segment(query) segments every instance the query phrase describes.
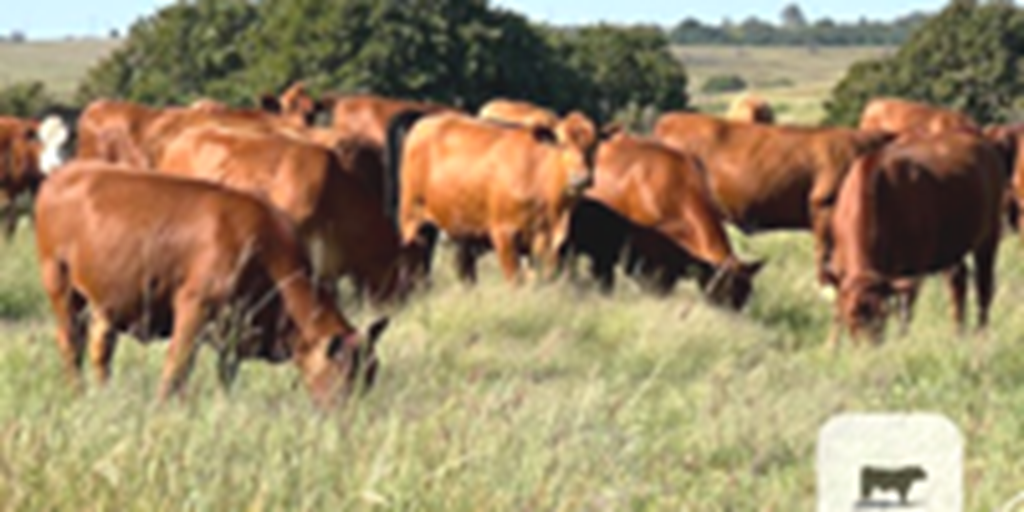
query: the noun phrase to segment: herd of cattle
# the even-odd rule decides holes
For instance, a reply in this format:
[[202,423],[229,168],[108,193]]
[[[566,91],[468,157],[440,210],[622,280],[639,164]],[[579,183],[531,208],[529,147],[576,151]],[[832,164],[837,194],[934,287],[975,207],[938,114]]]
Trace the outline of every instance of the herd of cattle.
[[[257,109],[235,109],[208,99],[181,107],[155,108],[121,101],[97,100],[77,120],[75,158],[64,164],[58,155],[70,132],[59,119],[0,118],[0,188],[6,193],[8,233],[17,225],[14,201],[23,192],[32,196],[40,274],[57,322],[58,342],[69,377],[78,384],[85,353],[101,382],[107,379],[119,331],[144,339],[172,336],[161,379],[161,398],[181,392],[193,362],[198,338],[225,339],[224,325],[241,326],[232,343],[218,345],[220,378],[229,384],[243,358],[296,362],[314,402],[325,406],[372,382],[378,366],[374,346],[388,321],[377,321],[362,334],[337,310],[337,283],[347,277],[361,296],[378,305],[399,302],[429,278],[433,253],[441,233],[454,244],[458,276],[474,282],[477,258],[493,248],[507,281],[521,282],[520,259],[528,255],[542,277],[551,277],[581,254],[591,258],[591,272],[604,290],[612,286],[617,263],[664,292],[683,276],[695,276],[709,301],[735,309],[744,307],[763,262],[742,262],[733,251],[724,223],[749,231],[802,228],[813,232],[818,282],[837,288],[836,321],[854,335],[879,339],[890,301],[899,300],[906,323],[921,277],[940,271],[948,275],[957,323],[962,326],[968,273],[964,258],[972,255],[981,327],[986,323],[993,290],[993,271],[1004,213],[1015,222],[1024,170],[1015,173],[1018,143],[1024,142],[1024,129],[1011,126],[980,127],[961,113],[905,100],[871,100],[858,128],[774,126],[770,108],[749,97],[738,103],[738,120],[685,112],[664,113],[649,136],[631,135],[613,126],[600,128],[578,111],[562,116],[523,101],[494,100],[474,115],[447,106],[364,95],[314,98],[298,83],[279,96],[263,96]],[[317,125],[327,112],[331,122]]]

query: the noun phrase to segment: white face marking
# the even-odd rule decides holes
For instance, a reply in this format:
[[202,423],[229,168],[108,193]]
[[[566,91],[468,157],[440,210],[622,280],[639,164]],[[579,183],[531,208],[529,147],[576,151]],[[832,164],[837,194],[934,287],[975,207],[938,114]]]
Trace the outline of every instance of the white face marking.
[[44,119],[40,124],[38,130],[38,136],[43,148],[40,153],[39,165],[40,169],[44,174],[48,174],[54,169],[62,164],[64,160],[62,153],[62,146],[67,141],[69,133],[66,125],[59,117],[51,115]]

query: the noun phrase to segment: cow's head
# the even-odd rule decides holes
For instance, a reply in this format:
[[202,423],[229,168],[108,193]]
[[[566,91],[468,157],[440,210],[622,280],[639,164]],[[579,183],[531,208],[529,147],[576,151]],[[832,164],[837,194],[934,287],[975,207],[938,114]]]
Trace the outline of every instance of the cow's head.
[[315,403],[322,408],[329,408],[342,402],[354,392],[358,390],[366,392],[374,385],[379,366],[376,351],[376,345],[389,322],[386,317],[373,323],[364,335],[354,331],[344,335],[335,335],[314,345],[313,353],[298,355],[307,387]]
[[7,125],[7,129],[0,136],[0,188],[7,197],[8,205],[5,209],[5,234],[9,237],[13,235],[17,222],[18,212],[13,202],[24,192],[34,195],[47,174],[63,162],[62,146],[68,136],[68,129],[58,116],[49,116],[40,123],[29,120],[17,122]]
[[561,150],[561,165],[567,175],[566,188],[567,195],[578,196],[593,184],[593,173],[598,139],[596,130],[592,121],[584,115],[578,112],[572,112],[560,121],[553,130],[543,127],[533,127],[534,134],[539,140],[559,146]]
[[259,97],[260,106],[265,111],[279,115],[290,123],[299,126],[311,126],[315,124],[316,116],[327,107],[326,103],[317,100],[309,94],[303,82],[296,82],[287,89],[278,97],[271,94],[265,94]]
[[741,262],[734,258],[729,258],[726,262],[716,268],[703,285],[706,296],[713,303],[736,310],[742,309],[748,301],[753,289],[753,280],[765,264],[764,259],[753,262]]
[[836,305],[838,318],[847,328],[854,339],[868,338],[877,344],[881,341],[884,330],[885,321],[888,314],[888,299],[893,295],[894,291],[889,281],[877,275],[860,275],[844,279],[840,284]]

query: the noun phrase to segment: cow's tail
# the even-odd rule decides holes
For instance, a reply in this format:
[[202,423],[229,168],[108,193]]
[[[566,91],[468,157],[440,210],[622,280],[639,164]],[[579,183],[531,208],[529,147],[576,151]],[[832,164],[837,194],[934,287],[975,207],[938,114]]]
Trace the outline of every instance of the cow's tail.
[[407,110],[394,115],[390,120],[387,127],[385,152],[386,158],[386,172],[384,178],[384,204],[385,214],[397,224],[398,216],[398,200],[400,192],[401,160],[405,140],[414,126],[427,113],[417,110]]

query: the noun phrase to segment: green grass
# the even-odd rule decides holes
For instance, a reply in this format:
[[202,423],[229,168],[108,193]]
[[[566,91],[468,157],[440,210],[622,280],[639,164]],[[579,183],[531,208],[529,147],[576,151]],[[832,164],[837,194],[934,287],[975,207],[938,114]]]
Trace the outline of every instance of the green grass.
[[[993,510],[1024,486],[1024,385],[1022,300],[1024,277],[1020,242],[1007,239],[1002,252],[999,289],[991,332],[985,337],[956,338],[946,314],[947,301],[938,282],[925,289],[911,334],[874,349],[824,350],[831,310],[817,295],[810,266],[810,239],[796,234],[737,239],[742,254],[770,258],[748,312],[738,315],[707,307],[688,283],[666,300],[648,297],[627,280],[608,298],[568,283],[512,289],[500,280],[492,256],[485,258],[482,283],[473,289],[453,282],[448,254],[442,254],[436,286],[396,315],[381,345],[383,370],[375,390],[352,408],[325,415],[313,411],[290,366],[246,365],[231,397],[216,390],[211,353],[203,353],[186,402],[160,408],[153,404],[164,344],[145,346],[123,337],[111,386],[75,396],[62,381],[50,318],[35,277],[30,231],[24,228],[0,261],[0,300],[20,305],[3,325],[0,367],[0,510],[624,510],[810,510],[815,505],[814,448],[818,427],[839,411],[922,410],[946,413],[963,430],[967,443],[967,510]],[[360,310],[355,319],[364,326],[374,313]]]
[[92,65],[113,50],[121,41],[108,39],[76,39],[72,40],[28,42],[19,44],[7,42],[0,42],[0,88],[13,83],[28,81],[41,81],[55,94],[62,98],[70,98],[76,88],[78,83]]

